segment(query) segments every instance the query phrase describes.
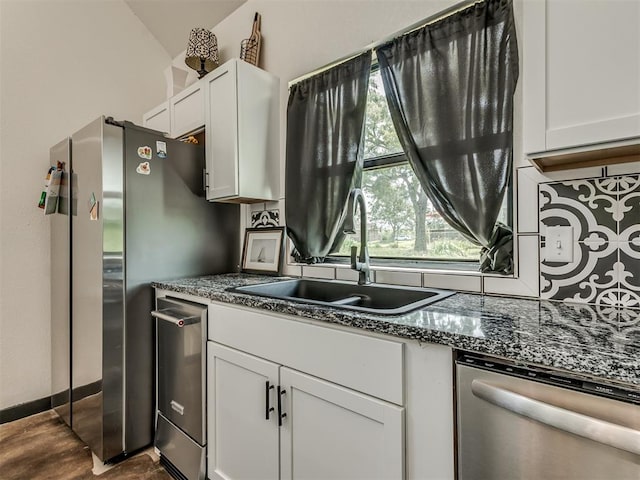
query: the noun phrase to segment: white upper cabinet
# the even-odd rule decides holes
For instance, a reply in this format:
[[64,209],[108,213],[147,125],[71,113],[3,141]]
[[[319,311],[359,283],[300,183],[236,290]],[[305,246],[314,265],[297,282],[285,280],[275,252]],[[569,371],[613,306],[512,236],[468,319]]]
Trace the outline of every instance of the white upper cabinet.
[[207,98],[206,121],[206,144],[207,200],[248,203],[279,199],[279,80],[267,72],[237,59],[233,59],[220,66],[204,78]]
[[169,134],[171,133],[171,118],[169,105],[169,101],[166,101],[143,115],[143,126],[158,131]]
[[206,101],[204,95],[204,82],[200,80],[148,112],[143,115],[143,126],[166,133],[172,138],[178,138],[195,131],[202,130],[205,124],[205,113]]
[[601,0],[579,1],[555,0],[525,0],[523,6],[523,57],[525,153],[531,153],[627,139],[640,136],[640,0]]
[[171,135],[172,138],[178,138],[195,131],[200,130],[205,126],[205,113],[204,82],[200,80],[174,96],[169,101],[172,124]]

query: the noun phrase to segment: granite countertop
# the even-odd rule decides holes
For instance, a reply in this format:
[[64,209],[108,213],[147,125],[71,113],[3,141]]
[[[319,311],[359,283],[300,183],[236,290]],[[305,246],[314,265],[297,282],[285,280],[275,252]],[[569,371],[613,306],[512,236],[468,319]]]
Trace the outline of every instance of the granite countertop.
[[376,315],[230,292],[227,288],[282,280],[286,278],[241,274],[224,274],[151,283],[153,287],[170,291],[188,294],[220,302],[246,306],[420,341],[446,345],[458,349],[506,358],[521,363],[558,369],[615,382],[620,382],[640,388],[640,311],[609,307],[463,293],[459,293],[417,311],[397,316]]

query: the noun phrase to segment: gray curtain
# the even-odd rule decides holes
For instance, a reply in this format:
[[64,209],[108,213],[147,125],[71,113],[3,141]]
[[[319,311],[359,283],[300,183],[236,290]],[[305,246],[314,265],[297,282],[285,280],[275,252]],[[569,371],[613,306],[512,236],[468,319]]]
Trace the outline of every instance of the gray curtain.
[[344,238],[341,228],[349,192],[361,182],[363,155],[362,149],[366,100],[371,64],[371,52],[367,52],[320,74],[295,84],[291,88],[288,102],[285,183],[285,206],[287,231],[295,247],[293,254],[296,260],[305,263],[314,263],[322,261],[326,255],[338,247]]
[[496,221],[511,177],[512,166],[513,93],[518,79],[518,54],[511,0],[489,0],[474,5],[445,19],[398,38],[379,48],[376,53],[392,118],[404,150],[427,195],[440,215],[454,228],[473,243],[482,247],[480,271],[509,274],[513,272],[513,236],[511,228]]

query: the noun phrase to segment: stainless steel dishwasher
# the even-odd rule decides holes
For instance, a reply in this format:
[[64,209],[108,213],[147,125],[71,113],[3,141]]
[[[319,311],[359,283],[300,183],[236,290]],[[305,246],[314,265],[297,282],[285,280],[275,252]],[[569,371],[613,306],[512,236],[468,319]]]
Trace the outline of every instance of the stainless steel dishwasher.
[[166,297],[157,299],[157,309],[151,313],[156,320],[156,337],[157,341],[156,358],[156,381],[157,403],[156,430],[154,445],[160,451],[161,463],[173,477],[182,480],[203,480],[206,476],[206,390],[205,386],[206,364],[205,346],[206,334],[207,307],[193,302]]
[[503,361],[465,354],[459,356],[456,366],[457,384],[457,409],[458,479],[463,480],[560,479],[583,480],[593,479],[604,480],[640,479],[640,390],[598,383],[548,370],[526,368]]

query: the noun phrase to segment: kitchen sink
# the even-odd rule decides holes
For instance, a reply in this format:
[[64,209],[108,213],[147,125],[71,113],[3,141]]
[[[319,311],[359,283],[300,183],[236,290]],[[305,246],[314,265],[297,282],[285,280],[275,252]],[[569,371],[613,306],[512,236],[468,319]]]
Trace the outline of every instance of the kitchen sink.
[[231,288],[230,291],[266,297],[364,312],[386,315],[394,315],[403,314],[423,307],[453,295],[456,292],[437,289],[380,285],[359,285],[355,283],[329,280],[299,279],[289,280]]

